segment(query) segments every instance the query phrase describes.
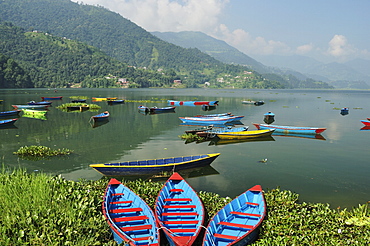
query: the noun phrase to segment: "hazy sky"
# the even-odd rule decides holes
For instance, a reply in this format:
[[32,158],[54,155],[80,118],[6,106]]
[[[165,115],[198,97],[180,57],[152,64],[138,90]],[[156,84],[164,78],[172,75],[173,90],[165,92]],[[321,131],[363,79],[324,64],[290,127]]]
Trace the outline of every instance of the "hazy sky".
[[201,31],[211,36],[224,41],[248,55],[288,55],[299,54],[313,57],[321,61],[327,62],[336,61],[340,62],[358,58],[370,59],[370,0],[221,0],[82,0],[74,0],[72,1],[93,5],[99,5],[118,13],[150,32],[155,31],[165,32],[194,31]]

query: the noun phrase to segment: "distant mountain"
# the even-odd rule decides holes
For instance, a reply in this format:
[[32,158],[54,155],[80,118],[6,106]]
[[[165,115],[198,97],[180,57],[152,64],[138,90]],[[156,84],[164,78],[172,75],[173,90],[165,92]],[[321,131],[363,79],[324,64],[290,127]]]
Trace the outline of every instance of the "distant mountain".
[[271,72],[266,66],[224,42],[224,41],[213,38],[201,32],[185,31],[181,32],[150,32],[154,35],[163,40],[167,42],[172,43],[185,48],[196,48],[205,53],[215,58],[220,61],[230,64],[238,64],[247,66],[256,71],[262,74]]

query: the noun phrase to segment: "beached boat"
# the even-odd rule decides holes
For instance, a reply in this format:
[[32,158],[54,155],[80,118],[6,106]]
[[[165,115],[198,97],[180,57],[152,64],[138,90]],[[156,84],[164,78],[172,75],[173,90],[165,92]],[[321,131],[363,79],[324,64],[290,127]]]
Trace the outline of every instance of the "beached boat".
[[202,229],[204,221],[205,213],[202,202],[193,188],[176,172],[174,172],[161,189],[157,197],[155,205],[155,215],[160,227],[166,236],[171,246],[191,246],[194,242]]
[[22,110],[13,110],[9,111],[6,111],[0,112],[0,118],[11,117],[18,116],[21,111]]
[[226,117],[228,116],[223,116],[221,117],[179,117],[179,118],[183,123],[188,124],[195,124],[199,123],[202,124],[206,124],[210,125],[213,124],[218,125],[228,123],[235,121],[236,121],[239,116],[232,116]]
[[0,126],[3,127],[7,126],[14,125],[14,124],[18,119],[19,118],[16,118],[12,119],[0,120]]
[[370,126],[370,120],[361,120],[362,123],[366,126]]
[[100,121],[107,120],[110,115],[111,114],[107,111],[103,112],[97,115],[92,116],[91,119],[93,119],[95,121]]
[[275,130],[273,129],[268,129],[266,130],[260,130],[248,131],[234,132],[230,132],[216,133],[217,137],[221,139],[244,139],[253,138],[270,136]]
[[106,176],[112,176],[135,175],[144,175],[162,173],[160,172],[177,171],[197,167],[206,166],[211,164],[221,153],[215,153],[213,154],[195,155],[179,157],[159,158],[160,159],[141,160],[129,161],[116,163],[98,164],[93,164],[89,165],[97,171]]
[[189,106],[202,105],[217,106],[219,101],[182,101],[168,100],[167,103],[168,105],[175,106]]
[[212,138],[216,136],[219,133],[234,132],[238,132],[247,131],[249,127],[247,126],[243,126],[245,127],[233,127],[215,128],[208,130],[206,130],[194,133],[200,137],[208,138]]
[[160,246],[160,240],[159,231],[153,211],[144,200],[143,200],[135,193],[116,179],[111,179],[106,188],[103,199],[102,210],[104,216],[113,234],[115,240],[118,244],[125,243],[131,246],[141,245],[154,246]]
[[53,102],[45,101],[38,102],[34,101],[30,101],[26,104],[31,105],[51,105],[52,103]]
[[64,97],[62,96],[57,96],[53,97],[42,97],[40,98],[44,101],[49,100],[60,100]]
[[208,225],[203,240],[203,246],[221,246],[225,245],[242,246],[250,244],[258,237],[259,229],[266,215],[266,204],[261,185],[256,185],[243,193],[226,205],[213,216]]
[[275,133],[282,133],[289,134],[287,133],[298,134],[320,134],[326,130],[326,128],[308,127],[302,127],[288,126],[274,125],[262,124],[252,123],[260,130],[271,129],[275,129]]
[[47,109],[50,105],[12,105],[14,108],[19,109],[41,109],[39,110],[43,109]]

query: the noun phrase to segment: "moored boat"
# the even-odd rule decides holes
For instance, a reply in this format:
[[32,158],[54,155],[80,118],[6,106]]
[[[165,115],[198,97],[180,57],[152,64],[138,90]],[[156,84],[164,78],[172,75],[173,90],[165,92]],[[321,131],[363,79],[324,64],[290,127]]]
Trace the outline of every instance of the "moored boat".
[[70,102],[74,103],[84,103],[88,100],[84,99],[75,99]]
[[370,126],[370,120],[361,120],[362,123],[366,126]]
[[257,128],[258,129],[262,130],[269,129],[275,129],[275,133],[282,133],[289,134],[287,133],[298,134],[320,134],[326,130],[326,128],[309,127],[305,127],[287,126],[275,125],[261,124],[253,123]]
[[44,101],[49,100],[60,100],[64,97],[62,96],[57,96],[53,97],[42,97],[40,98]]
[[266,215],[266,204],[261,185],[256,185],[243,193],[226,205],[213,216],[208,225],[203,240],[203,246],[222,246],[226,245],[241,246],[247,245],[253,242],[258,237],[259,229]]
[[149,112],[149,108],[143,105],[139,105],[141,106],[138,106],[138,110],[144,112]]
[[0,112],[0,118],[10,117],[19,116],[19,112],[20,114],[21,110],[9,110],[11,111],[6,111]]
[[244,139],[262,137],[271,136],[271,134],[276,130],[272,129],[273,130],[269,129],[265,130],[260,130],[248,131],[234,132],[230,132],[216,133],[217,137],[221,139]]
[[93,119],[95,121],[100,121],[107,120],[110,115],[111,114],[107,111],[103,112],[97,115],[92,116],[91,119]]
[[206,130],[194,133],[200,137],[208,138],[212,138],[216,136],[219,133],[235,132],[239,132],[246,131],[248,130],[248,126],[243,126],[245,127],[233,127],[215,128],[208,130]]
[[219,101],[181,101],[169,100],[167,101],[168,105],[175,106],[189,106],[202,105],[217,106]]
[[167,238],[171,246],[192,246],[203,226],[205,214],[204,208],[202,202],[193,188],[176,172],[174,172],[161,189],[157,197],[155,205],[155,215],[158,222],[159,226],[163,231]]
[[14,124],[18,119],[19,118],[16,118],[12,119],[0,120],[0,126],[7,126],[14,125]]
[[170,111],[174,111],[176,107],[172,106],[174,107],[158,107],[160,108],[156,107],[151,107],[150,106],[149,111],[153,113],[154,112],[159,113],[157,112],[162,112],[166,111],[166,112]]
[[12,105],[14,108],[19,109],[46,109],[51,105]]
[[113,100],[117,99],[117,97],[92,97],[92,100],[97,101],[102,101]]
[[225,117],[227,116],[223,116],[221,117],[179,117],[179,118],[183,123],[190,124],[195,124],[199,123],[204,124],[209,124],[209,125],[213,124],[218,125],[233,122],[231,121],[236,121],[239,116],[233,116]]
[[38,102],[34,101],[30,101],[26,104],[31,105],[51,105],[52,103],[53,102],[45,101]]
[[126,101],[122,99],[110,99],[108,100],[107,101],[108,105],[118,104],[122,104]]
[[135,193],[116,179],[111,179],[108,184],[103,198],[102,209],[103,214],[113,234],[115,240],[118,244],[125,243],[131,246],[141,245],[154,246],[160,246],[160,240],[159,231],[154,214],[152,210],[144,200],[143,200]]
[[106,176],[113,176],[155,174],[163,172],[173,171],[177,171],[196,167],[200,167],[210,165],[221,153],[215,153],[213,154],[196,155],[177,157],[161,158],[157,159],[141,160],[129,161],[116,163],[96,164],[92,164],[89,166],[93,168],[97,171]]

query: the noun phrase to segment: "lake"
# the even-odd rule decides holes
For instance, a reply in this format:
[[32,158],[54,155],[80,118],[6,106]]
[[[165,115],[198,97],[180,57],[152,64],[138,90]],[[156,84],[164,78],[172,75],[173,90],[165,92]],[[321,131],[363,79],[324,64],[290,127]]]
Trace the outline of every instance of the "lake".
[[[13,129],[0,129],[0,149],[1,163],[7,168],[23,167],[30,172],[42,172],[54,175],[61,175],[67,179],[74,180],[84,179],[95,180],[102,178],[101,174],[90,168],[89,164],[114,162],[211,153],[222,153],[209,167],[184,172],[183,175],[196,191],[208,191],[233,198],[256,184],[260,184],[266,190],[277,188],[289,190],[300,194],[300,201],[330,203],[332,207],[352,207],[369,201],[370,187],[369,141],[370,131],[365,129],[360,121],[370,116],[370,91],[346,90],[252,90],[176,89],[60,89],[56,92],[46,89],[33,89],[9,90],[1,89],[0,94],[0,111],[12,110],[14,104],[24,104],[31,100],[40,101],[42,96],[63,96],[62,100],[54,100],[44,120],[24,117],[20,116]],[[182,125],[178,117],[228,112],[245,117],[240,121],[251,130],[257,129],[252,123],[263,123],[264,114],[270,111],[276,115],[274,124],[281,125],[323,127],[328,129],[322,133],[322,138],[307,138],[275,135],[268,141],[253,141],[233,143],[225,143],[211,141],[186,143],[180,136],[187,130],[198,127]],[[167,99],[180,100],[219,100],[219,106],[213,111],[203,111],[201,107],[178,106],[174,113],[149,115],[144,115],[138,112],[138,105],[167,107]],[[116,97],[127,100],[124,104],[109,106],[106,101],[92,102],[102,107],[98,111],[64,112],[55,107],[71,101],[71,96],[88,96],[87,103],[91,103],[91,97]],[[37,161],[24,160],[13,154],[22,146],[43,145],[54,149],[61,148],[71,149],[75,152],[69,156]],[[110,112],[109,122],[93,128],[90,120],[91,116],[106,110]],[[264,100],[266,104],[259,106],[242,104],[242,100]],[[339,110],[344,107],[349,107],[349,115],[341,115]],[[123,177],[127,179],[135,179],[139,177]],[[157,179],[162,183],[165,179]],[[266,162],[259,161],[267,158]]]

